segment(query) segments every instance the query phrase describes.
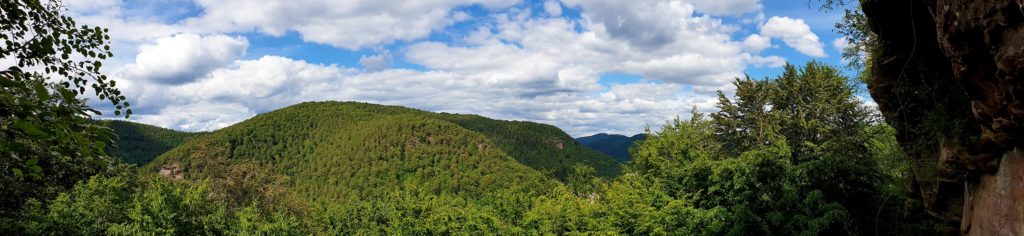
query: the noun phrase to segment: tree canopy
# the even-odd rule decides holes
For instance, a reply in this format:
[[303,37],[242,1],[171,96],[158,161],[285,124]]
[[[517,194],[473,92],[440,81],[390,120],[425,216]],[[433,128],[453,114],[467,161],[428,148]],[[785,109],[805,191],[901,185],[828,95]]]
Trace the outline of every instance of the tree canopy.
[[[100,72],[103,59],[111,56],[106,29],[75,24],[75,20],[62,14],[63,7],[60,1],[16,0],[0,2],[0,59],[16,62],[14,66],[0,69],[0,156],[0,190],[6,193],[0,204],[0,216],[7,219],[17,212],[28,199],[50,199],[74,184],[106,169],[109,161],[105,148],[113,136],[109,130],[88,119],[100,113],[86,105],[84,99],[90,96],[111,102],[115,114],[127,116],[131,114],[129,104],[116,88],[115,83]],[[10,222],[0,221],[0,230],[11,227]],[[86,94],[89,87],[93,94]]]

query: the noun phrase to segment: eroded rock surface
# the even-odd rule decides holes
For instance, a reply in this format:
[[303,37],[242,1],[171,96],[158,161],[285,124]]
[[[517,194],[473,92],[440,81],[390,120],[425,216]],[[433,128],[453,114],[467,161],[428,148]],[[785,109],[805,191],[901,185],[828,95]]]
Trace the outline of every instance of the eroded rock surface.
[[1008,201],[1002,198],[1022,199],[1024,191],[1019,183],[1024,183],[1021,156],[1015,149],[1021,147],[1024,131],[1024,75],[1024,0],[864,0],[861,4],[872,30],[878,37],[879,47],[870,62],[872,79],[869,83],[869,91],[888,120],[898,131],[897,137],[912,160],[912,173],[926,207],[932,215],[954,222],[962,222],[963,233],[982,235],[1021,235],[1020,227],[1024,224],[1024,211],[1017,200]]
[[1024,235],[1024,224],[1019,224],[1024,221],[1024,180],[1024,158],[1024,153],[1017,150],[1008,153],[1000,159],[999,170],[992,174],[981,175],[977,181],[968,181],[975,186],[968,186],[965,196],[966,201],[961,230],[972,235]]

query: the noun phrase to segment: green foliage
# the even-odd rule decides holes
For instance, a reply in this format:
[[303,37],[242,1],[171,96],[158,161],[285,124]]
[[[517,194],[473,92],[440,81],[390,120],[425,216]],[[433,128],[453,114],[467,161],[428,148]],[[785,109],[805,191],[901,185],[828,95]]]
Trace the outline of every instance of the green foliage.
[[18,224],[24,233],[34,235],[218,235],[226,234],[233,235],[301,235],[298,221],[293,217],[281,212],[267,213],[256,207],[252,206],[233,212],[226,209],[224,204],[209,199],[210,186],[202,183],[175,182],[163,178],[145,176],[137,177],[124,173],[116,176],[107,176],[97,175],[77,185],[71,190],[44,204],[34,200],[29,202]]
[[[88,119],[94,112],[76,98],[91,84],[97,96],[116,105],[115,114],[131,113],[113,82],[98,73],[101,59],[110,56],[102,28],[76,28],[72,19],[59,15],[60,2],[17,1],[0,3],[6,46],[0,57],[16,56],[20,65],[0,72],[0,190],[10,194],[0,202],[0,230],[16,234],[95,235],[293,235],[316,234],[349,235],[381,234],[398,235],[478,234],[655,235],[826,235],[925,232],[938,226],[921,214],[919,201],[905,196],[907,189],[898,182],[907,168],[893,136],[894,129],[874,121],[852,96],[857,90],[833,68],[812,62],[800,69],[788,64],[783,75],[771,80],[737,79],[735,100],[719,92],[719,110],[708,119],[695,110],[691,120],[673,120],[630,151],[633,158],[624,175],[615,160],[586,148],[553,126],[526,122],[499,121],[473,115],[439,114],[406,108],[358,103],[305,103],[265,114],[210,134],[199,135],[122,122],[97,123]],[[112,153],[128,162],[145,165],[142,172],[108,166],[107,143],[116,134],[121,138]],[[176,165],[184,171],[185,180],[175,180],[150,173]],[[23,72],[21,67],[42,66],[44,72]],[[46,82],[54,74],[68,79],[61,83]]]
[[581,164],[577,164],[568,178],[567,183],[572,192],[579,194],[587,194],[592,193],[596,190],[596,186],[600,184],[602,180],[594,179],[595,171],[593,167]]
[[113,145],[109,145],[107,149],[111,156],[121,160],[130,164],[143,165],[160,155],[204,133],[197,133],[177,131],[154,126],[125,121],[115,120],[100,121],[103,125],[112,129],[117,137]]
[[326,227],[325,232],[329,234],[340,235],[362,235],[369,234],[410,235],[464,234],[487,232],[495,233],[500,232],[516,232],[520,230],[511,226],[509,221],[501,217],[490,208],[478,204],[473,200],[447,194],[436,195],[418,194],[407,192],[396,192],[381,196],[373,201],[360,201],[349,204],[330,205],[320,213],[322,223]]
[[[906,205],[884,204],[890,200],[912,202],[901,189],[900,174],[907,169],[899,160],[900,156],[891,128],[873,121],[873,117],[853,96],[857,89],[834,68],[813,62],[799,69],[787,64],[784,74],[776,78],[763,80],[737,79],[735,101],[720,93],[719,111],[706,120],[698,113],[689,121],[674,120],[634,149],[634,159],[626,175],[650,181],[630,180],[636,189],[652,189],[643,196],[663,196],[640,208],[633,203],[609,203],[632,205],[620,208],[628,212],[634,209],[644,209],[620,216],[629,219],[651,217],[649,212],[661,212],[673,201],[678,212],[724,219],[722,224],[689,224],[701,227],[698,231],[716,234],[780,234],[819,235],[892,233],[917,226],[918,219],[898,212],[908,212]],[[608,198],[612,200],[625,190],[613,182]],[[638,228],[623,227],[637,232],[651,232]]]
[[[351,235],[523,234],[592,235],[832,235],[929,233],[939,225],[920,212],[920,202],[905,195],[909,189],[899,182],[907,168],[890,127],[880,124],[854,99],[855,88],[834,69],[814,62],[799,69],[790,65],[778,78],[761,80],[738,79],[735,99],[720,95],[720,110],[708,119],[694,109],[691,120],[674,119],[631,150],[633,157],[624,174],[611,179],[602,175],[600,162],[561,156],[574,151],[567,136],[529,123],[502,124],[482,117],[431,113],[399,107],[337,102],[304,103],[262,115],[218,131],[194,137],[139,125],[144,142],[167,143],[188,140],[143,166],[137,176],[123,170],[93,177],[51,200],[28,200],[7,231],[29,234],[169,234],[285,235],[306,234]],[[151,172],[177,165],[184,173],[184,181],[155,176]],[[565,170],[563,175],[545,175],[537,166],[554,165]],[[523,163],[547,158],[560,160],[540,165]],[[558,155],[543,155],[530,149],[545,149]],[[507,150],[534,157],[516,159]]]
[[102,60],[110,56],[106,30],[98,27],[77,26],[74,20],[61,14],[61,1],[12,0],[0,3],[0,53],[0,59],[15,61],[18,65],[0,69],[0,189],[5,195],[0,201],[0,232],[17,226],[10,224],[17,212],[29,199],[51,199],[77,182],[106,169],[109,161],[104,149],[112,137],[109,130],[90,121],[89,117],[100,112],[87,107],[80,97],[85,95],[86,87],[92,87],[94,94],[102,100],[108,100],[114,105],[116,115],[124,112],[126,117],[131,112],[125,99],[115,87],[115,83],[99,73]]
[[[7,81],[0,88],[0,117],[0,190],[7,194],[0,202],[0,215],[5,215],[10,211],[18,209],[25,200],[31,198],[53,198],[59,192],[73,185],[77,180],[84,179],[105,169],[108,161],[104,147],[113,135],[109,130],[88,121],[87,108],[64,88],[43,82],[41,78],[24,78],[20,80],[13,80],[0,76],[0,81]],[[55,90],[54,94],[49,94],[47,88]],[[13,73],[19,77],[27,74]],[[41,91],[33,87],[44,87]]]
[[[123,110],[126,116],[131,113],[124,96],[114,87],[116,83],[100,73],[101,61],[112,56],[109,45],[110,37],[106,34],[108,30],[100,27],[78,26],[73,18],[61,14],[63,9],[61,1],[15,0],[3,2],[0,7],[0,32],[5,32],[0,38],[5,42],[0,53],[0,58],[17,60],[17,66],[0,71],[0,74],[16,83],[28,78],[59,78],[61,87],[68,89],[72,96],[84,95],[87,87],[92,87],[93,92],[102,100],[109,100],[116,108],[115,113],[120,115]],[[26,71],[26,68],[41,67],[43,71]],[[36,86],[38,92],[46,89],[41,86]]]
[[[458,115],[439,115],[405,108],[357,103],[326,102],[322,103],[305,103],[257,116],[244,122],[194,139],[162,155],[144,167],[151,170],[170,164],[179,164],[185,171],[185,179],[209,179],[213,189],[211,196],[227,204],[229,210],[238,209],[251,202],[265,208],[294,212],[318,231],[345,234],[363,232],[420,232],[424,233],[467,232],[488,229],[516,229],[517,222],[536,197],[547,194],[559,183],[512,158],[488,136],[462,127],[473,123],[463,118],[462,125],[447,121]],[[517,141],[523,145],[536,144],[558,149],[550,142]],[[436,223],[411,224],[409,215]],[[547,158],[561,158],[571,151],[553,151],[556,155],[547,154]],[[532,132],[544,138],[544,133],[525,128],[524,135]],[[588,166],[590,175],[597,174],[596,168]],[[495,136],[502,136],[500,131],[487,131]],[[428,204],[419,200],[434,199]],[[476,221],[471,225],[463,225],[468,221]],[[569,142],[568,136],[559,132]],[[315,216],[323,216],[323,222]]]

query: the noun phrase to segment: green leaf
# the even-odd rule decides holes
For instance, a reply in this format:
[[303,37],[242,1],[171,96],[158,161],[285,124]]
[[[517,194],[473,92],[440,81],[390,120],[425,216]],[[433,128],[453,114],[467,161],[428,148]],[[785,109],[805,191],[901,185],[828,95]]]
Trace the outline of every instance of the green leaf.
[[39,83],[35,85],[36,94],[39,99],[43,101],[48,100],[50,97],[49,91],[48,91],[43,83]]
[[50,135],[43,131],[38,125],[19,119],[14,121],[13,125],[27,134],[39,138],[48,138]]
[[25,149],[25,145],[21,143],[15,142],[2,142],[4,143],[0,143],[0,150],[9,150],[15,152],[20,152],[24,150]]
[[43,168],[37,165],[33,165],[35,166],[29,166],[29,168],[33,174],[36,173],[41,173]]
[[0,86],[5,87],[13,87],[17,85],[17,83],[10,79],[5,76],[4,77],[0,77]]
[[33,166],[38,164],[39,159],[37,158],[31,158],[25,162],[25,165],[29,166]]
[[18,168],[12,168],[12,172],[19,178],[23,178],[24,174],[23,171]]

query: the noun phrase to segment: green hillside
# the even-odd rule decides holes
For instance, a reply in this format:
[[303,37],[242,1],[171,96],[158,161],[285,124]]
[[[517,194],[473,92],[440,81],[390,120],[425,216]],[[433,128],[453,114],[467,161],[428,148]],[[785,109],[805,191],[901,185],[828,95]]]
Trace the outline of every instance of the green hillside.
[[[326,110],[339,109],[335,112],[318,114],[312,114],[304,120],[297,119],[283,122],[293,122],[310,123],[314,120],[325,119],[333,120],[340,119],[350,119],[354,120],[371,119],[380,115],[390,116],[403,114],[453,124],[484,136],[498,149],[509,155],[522,164],[565,180],[574,165],[581,164],[594,167],[597,176],[614,177],[621,172],[620,166],[611,157],[587,148],[556,127],[532,122],[496,120],[476,115],[441,113],[434,113],[396,106],[385,106],[361,103],[339,102],[320,103],[301,104],[281,110],[298,109],[308,109],[312,106],[324,106]],[[180,132],[147,125],[121,121],[108,121],[122,139],[117,144],[123,148],[115,150],[115,156],[122,157],[130,163],[143,163],[199,134]],[[281,134],[262,134],[261,136],[248,141],[253,145],[262,146],[254,149],[250,147],[239,148],[255,154],[268,152],[272,153],[285,152],[292,154],[308,153],[307,151],[275,145],[283,140],[272,138]],[[305,126],[301,127],[279,126],[274,132],[294,133],[312,131],[321,127]],[[274,116],[282,111],[270,113],[256,117]],[[327,114],[339,113],[340,117],[331,117]],[[236,130],[241,128],[232,127],[224,130]],[[295,134],[301,136],[309,134]],[[270,149],[262,148],[275,147]]]
[[111,155],[124,161],[131,164],[142,165],[149,162],[156,157],[204,133],[182,132],[150,125],[118,120],[104,120],[100,122],[105,126],[111,128],[117,136],[116,146],[109,146],[108,151]]
[[[194,139],[162,155],[144,168],[154,172],[161,167],[177,164],[185,171],[185,179],[197,180],[211,179],[216,195],[224,196],[229,205],[243,206],[249,202],[267,202],[290,201],[296,205],[293,210],[313,208],[314,214],[329,218],[327,222],[370,222],[389,221],[389,215],[358,214],[386,207],[398,207],[395,214],[456,214],[448,217],[472,217],[490,229],[499,229],[522,217],[523,211],[535,197],[554,190],[561,184],[545,176],[544,172],[530,168],[567,170],[577,163],[597,163],[605,174],[619,173],[616,165],[606,165],[612,160],[573,142],[569,136],[550,126],[521,122],[498,121],[476,116],[431,113],[402,107],[346,102],[303,103],[254,117],[248,120]],[[422,204],[421,197],[435,198],[432,206],[385,206],[379,204],[406,201],[412,204]],[[259,195],[279,186],[286,193],[295,193],[290,197]],[[369,229],[377,226],[360,223],[356,229]],[[528,157],[514,159],[506,150]],[[254,179],[267,181],[244,184],[238,183]],[[527,161],[555,159],[530,165]],[[436,212],[444,209],[462,209],[457,212]],[[517,147],[515,141],[535,146]],[[599,161],[592,161],[585,158],[605,158]],[[482,128],[497,123],[494,129]]]
[[600,133],[593,135],[575,139],[582,144],[596,151],[613,157],[616,161],[623,162],[628,162],[630,159],[629,149],[639,142],[646,139],[647,135],[645,134],[638,134],[630,137],[624,135]]
[[439,118],[456,124],[464,128],[481,133],[491,139],[498,147],[521,163],[538,170],[552,173],[562,180],[570,174],[572,167],[578,164],[595,167],[598,176],[613,177],[621,172],[619,165],[611,157],[589,149],[555,126],[523,121],[508,121],[496,120],[476,115],[468,115],[441,113],[435,115]]

